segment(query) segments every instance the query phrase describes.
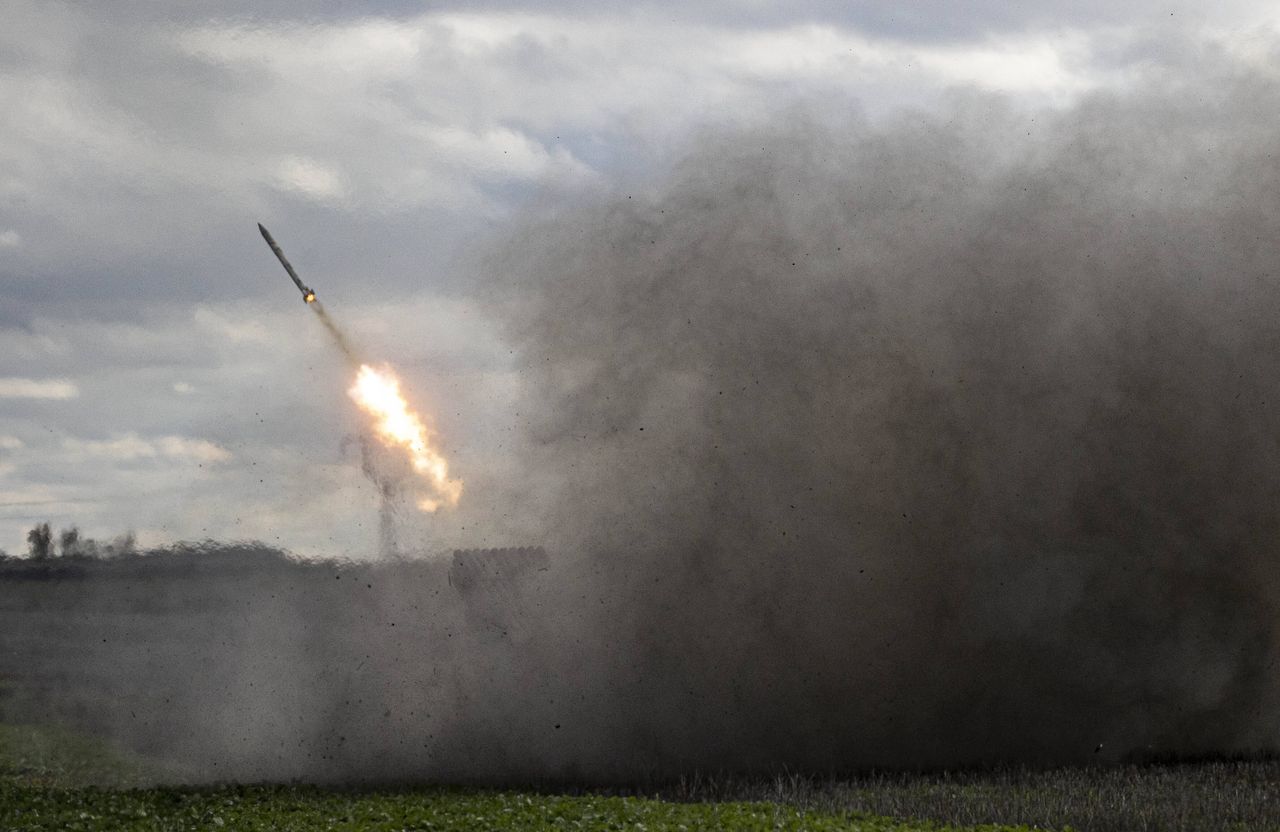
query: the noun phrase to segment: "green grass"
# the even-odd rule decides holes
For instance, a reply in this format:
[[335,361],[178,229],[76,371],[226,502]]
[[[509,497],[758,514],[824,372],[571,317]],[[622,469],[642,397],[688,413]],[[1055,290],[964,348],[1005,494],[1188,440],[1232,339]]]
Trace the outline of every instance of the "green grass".
[[840,778],[817,778],[794,775],[759,778],[723,776],[688,778],[661,790],[660,796],[675,801],[725,801],[760,800],[825,813],[848,812],[902,818],[927,819],[959,825],[992,823],[1089,830],[1095,832],[1280,832],[1280,759],[1201,760],[1178,763],[1039,769],[1016,768],[926,773],[882,773]]
[[100,739],[55,726],[13,725],[0,723],[0,781],[11,786],[86,786],[125,787],[155,781],[163,774],[156,765],[135,756],[121,752]]
[[948,829],[1087,829],[1096,832],[1280,830],[1280,761],[1272,759],[1200,761],[1195,763],[1058,769],[882,774],[837,778],[814,778],[793,774],[754,778],[719,775],[688,777],[673,783],[616,788],[610,795],[593,788],[572,788],[572,794],[434,787],[358,789],[276,785],[142,788],[158,782],[182,782],[181,772],[112,748],[108,743],[64,728],[0,724],[0,832],[27,830],[590,830],[852,830],[912,832]]
[[509,791],[445,788],[370,790],[330,789],[313,786],[249,786],[136,788],[165,774],[153,764],[115,750],[105,742],[60,728],[0,724],[0,831],[11,832],[54,830],[127,830],[131,832],[193,830],[553,830],[862,830],[866,832],[916,832],[951,828],[924,822],[907,822],[842,811],[819,811],[765,802],[675,802],[624,796],[578,795],[568,796]]
[[312,787],[259,786],[194,789],[100,790],[4,785],[0,787],[0,828],[14,832],[44,830],[389,830],[687,830],[862,830],[866,832],[912,832],[945,828],[923,823],[909,823],[865,816],[826,814],[766,803],[681,804],[641,798],[588,796],[565,797],[525,793],[446,789],[360,792],[335,791]]

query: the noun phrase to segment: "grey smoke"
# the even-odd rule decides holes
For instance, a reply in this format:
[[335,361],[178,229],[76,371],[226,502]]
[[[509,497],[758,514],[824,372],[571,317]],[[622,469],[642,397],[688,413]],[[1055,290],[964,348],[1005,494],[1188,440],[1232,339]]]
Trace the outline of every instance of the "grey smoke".
[[1092,97],[1066,114],[1027,114],[983,98],[959,99],[949,113],[908,117],[886,129],[828,116],[799,116],[761,131],[708,137],[665,181],[533,224],[507,255],[522,291],[508,309],[538,406],[532,428],[558,491],[553,550],[577,552],[607,610],[593,626],[595,661],[619,694],[599,709],[615,760],[647,750],[659,766],[830,766],[1082,759],[1096,748],[1212,751],[1273,746],[1277,737],[1275,650],[1280,403],[1280,169],[1276,79],[1222,67],[1213,79]]
[[[103,692],[147,679],[131,721],[120,698],[97,702],[83,717],[133,744],[187,760],[196,778],[244,777],[529,779],[638,777],[694,769],[760,769],[1090,760],[1147,748],[1190,754],[1274,747],[1277,737],[1276,632],[1280,527],[1280,336],[1276,246],[1280,236],[1280,83],[1271,76],[1219,63],[1208,79],[1094,96],[1067,112],[1030,114],[989,98],[958,96],[947,110],[874,126],[853,116],[791,112],[762,128],[704,135],[671,172],[574,205],[543,205],[487,263],[502,278],[490,300],[519,356],[526,384],[524,478],[509,487],[539,554],[495,553],[385,566],[279,565],[275,578],[135,580],[133,591],[156,606],[149,618],[82,582],[49,673],[86,662]],[[186,621],[161,654],[141,652],[158,621]],[[128,647],[96,644],[108,618]]]
[[414,475],[411,466],[399,449],[389,448],[378,440],[371,432],[356,436],[347,437],[342,443],[344,450],[351,445],[358,446],[362,473],[376,488],[379,498],[378,535],[377,555],[383,558],[394,558],[400,555],[400,545],[398,539],[398,527],[406,505],[405,488]]

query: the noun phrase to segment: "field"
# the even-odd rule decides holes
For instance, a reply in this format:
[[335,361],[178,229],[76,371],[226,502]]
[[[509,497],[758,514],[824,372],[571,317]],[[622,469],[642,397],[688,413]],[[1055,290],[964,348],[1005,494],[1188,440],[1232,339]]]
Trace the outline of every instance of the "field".
[[166,774],[161,768],[72,731],[0,724],[0,830],[184,830],[188,829],[489,830],[593,829],[676,830],[930,830],[953,829],[1208,830],[1280,829],[1280,762],[1256,760],[1058,770],[879,775],[844,778],[698,776],[648,788],[497,790],[414,786],[349,789],[290,785],[143,788],[139,785]]
[[[1137,765],[1101,755],[1096,766],[867,773],[740,775],[692,765],[710,774],[646,778],[643,759],[624,776],[601,776],[595,769],[529,774],[542,753],[562,747],[544,739],[575,727],[559,710],[541,735],[522,687],[504,690],[512,704],[492,731],[479,721],[505,693],[487,686],[512,674],[534,681],[547,675],[538,660],[531,601],[548,572],[503,573],[506,563],[539,565],[537,553],[372,567],[288,562],[269,553],[226,551],[110,562],[59,562],[39,568],[10,562],[0,581],[0,830],[180,829],[819,829],[916,830],[945,828],[1121,830],[1280,830],[1280,760],[1259,758]],[[465,710],[439,714],[433,701],[469,701]],[[508,784],[506,791],[447,785],[476,782]],[[458,690],[485,690],[487,700],[458,698]]]
[[562,797],[516,792],[425,790],[349,793],[308,788],[263,786],[208,790],[66,791],[4,788],[0,816],[8,830],[152,830],[169,829],[300,830],[326,829],[359,830],[540,830],[544,829],[659,830],[719,829],[739,830],[912,830],[932,827],[888,820],[821,814],[778,805],[754,803],[686,804],[622,797]]
[[206,788],[143,788],[130,785],[157,775],[145,761],[124,757],[100,743],[64,730],[39,729],[29,726],[0,726],[0,830],[183,830],[188,829],[289,830],[335,829],[344,830],[500,830],[585,829],[685,830],[700,829],[761,830],[864,830],[868,832],[934,829],[933,824],[897,821],[839,811],[820,811],[764,801],[678,802],[619,795],[583,794],[554,795],[527,791],[501,791],[457,788],[329,789],[307,786],[225,786]]
[[955,824],[1003,824],[1020,827],[1128,832],[1149,830],[1280,830],[1280,760],[1220,760],[1178,763],[1066,768],[1044,770],[1016,769],[958,772],[877,774],[845,778],[778,777],[771,779],[700,778],[663,793],[674,800],[761,799],[819,812],[853,812]]

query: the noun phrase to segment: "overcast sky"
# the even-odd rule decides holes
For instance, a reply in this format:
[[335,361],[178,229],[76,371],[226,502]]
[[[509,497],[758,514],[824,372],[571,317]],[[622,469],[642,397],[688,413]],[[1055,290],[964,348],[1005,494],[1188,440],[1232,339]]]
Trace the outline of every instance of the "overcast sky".
[[1277,3],[1108,2],[735,2],[359,3],[292,0],[76,3],[0,1],[0,550],[24,553],[26,530],[42,519],[103,539],[134,529],[145,544],[206,538],[263,540],[305,555],[368,555],[376,539],[377,501],[350,440],[363,422],[344,394],[351,375],[258,236],[255,223],[264,222],[366,355],[394,365],[419,406],[433,414],[466,492],[457,512],[406,520],[411,546],[519,544],[493,488],[521,431],[510,353],[484,315],[482,253],[534,205],[618,187],[669,164],[695,130],[779,119],[791,105],[861,113],[872,120],[935,106],[966,89],[1007,96],[1019,108],[1061,108],[1091,91],[1191,69],[1207,50],[1247,55],[1272,43],[1280,16]]

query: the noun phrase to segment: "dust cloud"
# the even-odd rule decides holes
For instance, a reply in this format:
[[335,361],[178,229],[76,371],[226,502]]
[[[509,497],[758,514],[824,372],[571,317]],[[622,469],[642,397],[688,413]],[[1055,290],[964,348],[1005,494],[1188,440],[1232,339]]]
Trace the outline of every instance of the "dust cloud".
[[1200,80],[1090,96],[1068,111],[1030,113],[997,99],[960,94],[943,109],[873,125],[857,117],[790,110],[766,126],[704,133],[672,170],[572,204],[541,204],[485,261],[494,278],[486,301],[520,359],[523,476],[507,486],[533,548],[364,565],[293,562],[269,551],[216,549],[84,568],[79,578],[5,578],[7,674],[23,678],[5,713],[56,713],[175,763],[178,779],[621,780],[699,769],[832,771],[859,767],[1110,760],[1140,752],[1206,753],[1275,747],[1280,713],[1276,678],[1280,520],[1280,256],[1280,81],[1229,65]]

